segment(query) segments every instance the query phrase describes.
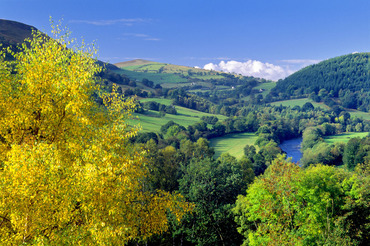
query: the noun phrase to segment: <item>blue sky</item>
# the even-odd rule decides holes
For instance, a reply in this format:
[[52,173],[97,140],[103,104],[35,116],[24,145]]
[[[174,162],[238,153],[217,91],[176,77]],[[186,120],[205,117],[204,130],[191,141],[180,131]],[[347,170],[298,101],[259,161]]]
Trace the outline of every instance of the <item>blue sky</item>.
[[72,36],[79,39],[82,37],[88,42],[96,41],[100,59],[113,63],[139,58],[180,65],[204,67],[274,79],[279,79],[306,65],[337,56],[357,52],[370,52],[370,0],[230,0],[226,1],[216,0],[122,0],[116,1],[46,0],[0,0],[0,18],[26,23],[46,32],[50,32],[49,15],[55,20],[63,19],[63,23],[72,31]]

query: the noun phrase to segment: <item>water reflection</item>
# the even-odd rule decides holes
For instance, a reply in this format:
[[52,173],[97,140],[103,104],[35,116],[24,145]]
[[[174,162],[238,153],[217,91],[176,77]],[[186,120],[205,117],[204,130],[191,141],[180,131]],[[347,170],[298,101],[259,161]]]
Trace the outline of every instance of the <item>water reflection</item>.
[[287,153],[287,157],[292,157],[292,162],[299,162],[302,157],[301,146],[302,140],[301,136],[300,138],[296,138],[284,141],[284,142],[279,145],[281,149]]

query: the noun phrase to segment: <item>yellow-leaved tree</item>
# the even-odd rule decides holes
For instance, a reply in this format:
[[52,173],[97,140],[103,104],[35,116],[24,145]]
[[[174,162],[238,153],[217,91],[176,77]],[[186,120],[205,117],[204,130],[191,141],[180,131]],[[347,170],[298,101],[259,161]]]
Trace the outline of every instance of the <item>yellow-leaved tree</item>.
[[[93,59],[94,49],[88,49],[84,46],[76,47],[67,35],[62,34],[58,24],[54,29],[54,40],[38,32],[22,46],[22,51],[12,55],[15,60],[5,61],[5,55],[11,51],[5,49],[0,52],[0,245],[34,244],[43,245],[123,245],[131,240],[141,240],[167,229],[167,213],[171,212],[179,219],[192,208],[183,200],[182,196],[159,191],[152,193],[146,190],[145,183],[147,172],[142,150],[130,145],[128,138],[136,134],[137,129],[128,127],[126,120],[131,114],[135,105],[133,100],[125,100],[113,90],[110,94],[100,92],[95,76],[101,69]],[[101,97],[105,105],[98,105],[96,97]]]

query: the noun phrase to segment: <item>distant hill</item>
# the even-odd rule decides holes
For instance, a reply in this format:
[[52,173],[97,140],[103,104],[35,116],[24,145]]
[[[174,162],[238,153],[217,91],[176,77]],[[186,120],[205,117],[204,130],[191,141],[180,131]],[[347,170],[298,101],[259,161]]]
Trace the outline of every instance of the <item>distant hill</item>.
[[[225,92],[222,97],[229,97],[231,89],[234,94],[242,93],[243,95],[250,94],[249,91],[260,82],[266,82],[266,80],[252,77],[246,77],[239,75],[190,67],[157,62],[140,59],[117,63],[115,65],[98,61],[96,62],[107,69],[99,74],[103,86],[109,91],[113,83],[119,84],[120,88],[119,90],[123,92],[127,95],[137,95],[145,98],[147,94],[162,95],[162,89],[170,89],[181,88],[189,92],[201,94],[204,93],[207,98],[212,91]],[[0,43],[3,47],[14,46],[14,51],[18,51],[17,46],[27,38],[32,37],[32,30],[37,30],[36,28],[22,23],[6,20],[0,20]],[[247,92],[239,93],[239,89]],[[10,56],[6,58],[12,59]]]
[[355,53],[326,60],[314,65],[309,66],[289,76],[283,80],[278,81],[275,88],[273,88],[268,96],[268,100],[272,101],[277,100],[284,100],[292,98],[309,97],[316,101],[320,101],[324,102],[330,106],[339,105],[348,108],[359,109],[363,111],[370,111],[370,53]]
[[16,45],[21,43],[27,38],[31,37],[31,35],[33,30],[37,30],[35,27],[24,24],[19,22],[1,19],[0,20],[0,43],[2,43],[4,47],[7,47],[11,45],[16,46]]
[[247,81],[254,80],[258,82],[266,81],[265,80],[252,77],[246,77],[239,75],[190,67],[165,63],[154,62],[140,59],[136,60],[118,63],[114,64],[122,69],[119,73],[126,75],[132,80],[140,81],[147,80],[151,81],[155,84],[160,84],[162,87],[167,88],[181,87],[190,90],[201,90],[203,91],[217,89],[230,89],[234,86],[240,85]]
[[[35,27],[18,22],[8,20],[0,19],[0,43],[4,49],[5,48],[11,46],[13,51],[18,52],[18,46],[23,43],[25,39],[32,37],[32,31],[38,30]],[[106,63],[101,61],[97,61],[97,64],[105,68],[99,75],[102,79],[103,83],[109,86],[113,83],[129,85],[130,81],[126,76],[118,74],[119,73],[114,72],[120,69],[112,64]],[[11,59],[13,58],[7,55],[7,59]]]
[[113,65],[117,65],[115,66],[122,68],[132,66],[137,66],[149,64],[156,63],[156,62],[149,61],[147,60],[140,59],[136,59],[134,60],[123,62],[117,63]]
[[[142,73],[153,73],[157,74],[159,73],[178,74],[184,76],[189,76],[196,77],[197,75],[201,76],[205,75],[220,76],[222,77],[226,74],[223,72],[213,71],[185,66],[169,64],[167,63],[162,63],[156,62],[140,59],[130,61],[122,62],[114,64],[118,67],[125,70]],[[240,77],[238,74],[236,77]]]

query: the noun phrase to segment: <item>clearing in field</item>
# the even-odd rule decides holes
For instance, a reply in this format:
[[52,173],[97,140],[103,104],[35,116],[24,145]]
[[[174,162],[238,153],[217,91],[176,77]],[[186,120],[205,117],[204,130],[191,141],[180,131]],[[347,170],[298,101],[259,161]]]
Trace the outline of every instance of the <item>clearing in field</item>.
[[221,154],[226,152],[235,157],[239,160],[244,154],[244,147],[247,145],[254,145],[255,142],[258,136],[254,133],[234,133],[236,134],[231,134],[221,137],[210,139],[210,146],[214,148],[215,150],[215,158],[218,158]]
[[344,133],[336,135],[330,136],[328,136],[324,137],[324,140],[326,143],[333,144],[337,142],[342,142],[346,143],[352,138],[360,137],[361,138],[365,137],[370,133],[366,132],[347,132],[349,133]]

